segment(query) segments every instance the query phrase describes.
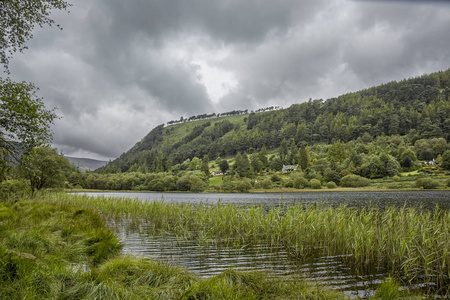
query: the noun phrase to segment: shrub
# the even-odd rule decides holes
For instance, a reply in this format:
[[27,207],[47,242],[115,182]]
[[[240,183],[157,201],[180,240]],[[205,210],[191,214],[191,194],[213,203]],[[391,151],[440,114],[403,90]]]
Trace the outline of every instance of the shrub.
[[305,188],[309,186],[309,183],[307,179],[301,176],[294,178],[294,182],[293,184],[294,188],[301,189]]
[[327,188],[329,189],[333,189],[337,187],[336,183],[332,181],[329,181],[326,185]]
[[284,183],[284,187],[290,188],[294,187],[294,181],[292,180],[286,180]]
[[343,177],[340,181],[340,185],[344,187],[362,187],[370,185],[370,180],[366,178],[356,175],[355,175],[351,174],[353,175],[348,175]]
[[235,188],[240,192],[248,192],[252,187],[252,186],[249,179],[247,178],[245,178],[235,183]]
[[268,189],[272,188],[272,181],[269,179],[264,179],[261,184],[262,188],[264,189]]
[[435,189],[439,187],[439,182],[433,179],[429,178],[419,178],[415,183],[416,187],[426,189]]
[[317,179],[311,179],[309,183],[309,184],[312,189],[321,189],[322,185],[321,187],[321,182]]
[[273,182],[277,182],[281,181],[281,177],[279,175],[275,174],[271,176],[271,181]]

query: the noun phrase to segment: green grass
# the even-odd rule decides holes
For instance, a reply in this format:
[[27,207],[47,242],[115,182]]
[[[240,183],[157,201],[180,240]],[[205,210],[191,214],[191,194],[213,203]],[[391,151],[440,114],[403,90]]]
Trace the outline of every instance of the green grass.
[[301,260],[310,258],[318,254],[317,249],[321,249],[323,255],[340,255],[347,266],[360,273],[369,273],[379,268],[402,279],[404,283],[426,283],[432,276],[438,288],[449,294],[448,286],[450,282],[450,211],[437,209],[433,212],[425,211],[415,208],[390,208],[379,210],[374,208],[358,210],[344,207],[333,208],[316,206],[304,207],[300,204],[284,208],[242,207],[220,204],[213,206],[206,205],[172,204],[158,201],[152,202],[142,202],[137,199],[75,196],[71,195],[51,195],[46,197],[53,203],[69,203],[76,206],[92,209],[107,217],[124,217],[151,222],[154,228],[150,231],[160,234],[168,232],[184,239],[197,239],[201,244],[214,242],[236,247],[240,245],[268,243],[275,245],[282,245],[291,256]]
[[209,186],[212,187],[217,185],[222,184],[223,180],[223,177],[221,176],[214,176],[216,177],[211,177],[209,180]]
[[402,176],[415,176],[419,175],[419,174],[418,170],[413,170],[415,171],[406,172],[402,172],[401,175]]
[[[208,279],[200,279],[187,270],[165,263],[146,258],[120,255],[120,243],[105,226],[100,215],[87,208],[74,207],[88,198],[67,197],[60,195],[42,196],[34,201],[21,202],[14,204],[0,203],[0,299],[239,299],[344,299],[343,294],[309,285],[304,282],[271,277],[261,272],[241,272],[230,270]],[[105,213],[106,207],[113,208],[114,204],[90,201],[83,204],[95,204],[92,208]],[[136,211],[129,210],[124,212],[114,211],[117,216],[125,213],[136,216]],[[157,205],[153,212],[161,211],[165,207]]]
[[89,210],[70,207],[66,205],[54,205],[35,202],[20,202],[13,205],[0,202],[0,299],[55,299],[62,295],[68,285],[72,284],[81,273],[76,270],[94,268],[108,259],[120,253],[121,245],[116,237],[108,230],[104,226],[100,216]]

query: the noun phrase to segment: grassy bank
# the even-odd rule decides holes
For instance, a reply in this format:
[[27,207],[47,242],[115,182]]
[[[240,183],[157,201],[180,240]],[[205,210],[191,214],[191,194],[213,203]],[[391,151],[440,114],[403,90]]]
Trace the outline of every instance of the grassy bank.
[[124,217],[149,222],[153,227],[153,232],[168,232],[185,239],[197,239],[199,243],[231,243],[235,247],[240,245],[266,243],[283,246],[294,258],[305,259],[319,253],[326,255],[342,256],[342,260],[356,272],[364,273],[377,269],[383,269],[405,284],[420,283],[425,284],[431,281],[435,284],[434,291],[438,290],[445,294],[449,294],[450,255],[450,212],[438,209],[433,212],[422,211],[416,208],[389,208],[382,211],[374,208],[358,210],[344,207],[335,208],[311,206],[306,208],[299,205],[283,208],[273,208],[266,210],[262,207],[239,207],[232,205],[210,205],[173,204],[161,202],[146,202],[125,198],[88,197],[56,194],[45,197],[52,203],[69,204],[74,206],[92,209],[107,217]]
[[[80,207],[85,199],[60,194],[45,197],[50,203],[42,198],[10,204],[0,202],[0,299],[7,299],[344,299],[343,294],[314,287],[300,281],[286,281],[269,277],[264,274],[256,272],[244,273],[230,270],[209,279],[199,279],[193,274],[178,267],[140,257],[124,256],[120,254],[121,245],[114,235],[105,227],[100,215],[87,207],[92,201],[84,202],[85,209]],[[107,212],[106,208],[100,205],[95,208],[101,213]]]

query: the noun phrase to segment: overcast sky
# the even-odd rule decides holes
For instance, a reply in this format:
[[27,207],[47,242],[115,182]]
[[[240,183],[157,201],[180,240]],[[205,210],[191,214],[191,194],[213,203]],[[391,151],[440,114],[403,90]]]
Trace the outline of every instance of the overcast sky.
[[13,80],[35,82],[48,108],[57,107],[57,114],[62,117],[53,127],[54,145],[66,155],[99,159],[114,159],[130,148],[156,126],[171,120],[204,113],[216,113],[239,109],[256,109],[274,105],[285,107],[312,99],[326,99],[391,81],[448,69],[450,65],[450,1],[440,1],[269,0],[76,0],[69,12],[53,12],[53,19],[65,29],[49,28],[37,29],[25,52],[15,54],[10,64]]

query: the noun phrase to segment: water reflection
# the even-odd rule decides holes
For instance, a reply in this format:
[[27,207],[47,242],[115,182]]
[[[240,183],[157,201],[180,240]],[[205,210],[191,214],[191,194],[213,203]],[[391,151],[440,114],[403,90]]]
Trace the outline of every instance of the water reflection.
[[[218,274],[231,267],[240,270],[258,270],[286,277],[301,277],[329,287],[341,290],[355,297],[367,297],[373,294],[376,285],[385,280],[388,275],[385,271],[379,270],[373,274],[355,274],[348,265],[343,263],[343,258],[339,256],[322,256],[319,249],[315,257],[308,258],[308,261],[300,261],[292,258],[281,245],[256,244],[233,247],[233,243],[228,240],[230,246],[226,247],[221,241],[212,240],[186,239],[169,234],[154,234],[152,225],[144,220],[138,222],[129,220],[110,220],[110,227],[114,229],[124,244],[124,252],[136,255],[142,255],[183,266],[201,276],[208,277]],[[335,207],[344,204],[350,207],[360,208],[370,206],[374,206],[382,209],[389,206],[413,206],[433,210],[437,205],[443,209],[450,209],[450,191],[415,191],[411,192],[399,191],[387,192],[316,192],[283,194],[275,193],[253,194],[206,194],[156,193],[85,193],[91,195],[99,195],[138,198],[144,201],[162,200],[166,202],[185,203],[208,203],[213,205],[217,203],[242,205],[287,206],[300,202],[305,206],[318,204]],[[198,236],[195,232],[188,236]]]
[[246,271],[253,270],[263,271],[275,276],[279,276],[305,279],[320,285],[325,285],[331,288],[338,289],[356,297],[366,297],[374,292],[375,286],[381,282],[387,277],[387,273],[383,272],[366,275],[354,274],[348,266],[342,262],[342,256],[323,256],[319,255],[310,258],[306,261],[299,261],[289,256],[284,247],[264,244],[245,245],[240,247],[228,247],[222,246],[214,241],[207,243],[193,239],[187,240],[169,234],[159,235],[153,235],[153,228],[150,223],[127,220],[110,220],[109,226],[115,231],[124,244],[123,253],[146,256],[180,265],[203,277],[210,277],[218,274],[230,268]]

